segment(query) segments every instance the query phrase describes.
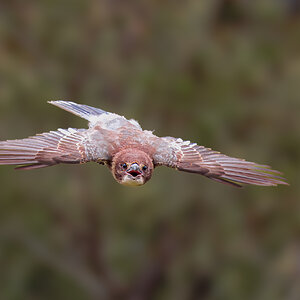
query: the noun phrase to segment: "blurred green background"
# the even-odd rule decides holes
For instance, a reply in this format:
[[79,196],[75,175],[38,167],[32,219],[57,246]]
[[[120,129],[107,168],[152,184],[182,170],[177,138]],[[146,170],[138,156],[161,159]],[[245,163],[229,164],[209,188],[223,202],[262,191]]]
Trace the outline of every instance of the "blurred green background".
[[156,135],[181,137],[237,157],[268,164],[283,172],[291,185],[272,188],[250,187],[236,189],[216,183],[197,175],[181,173],[165,168],[158,168],[150,182],[141,188],[128,188],[117,184],[107,169],[95,164],[73,166],[63,165],[41,170],[17,172],[12,167],[0,166],[0,299],[8,300],[73,299],[187,300],[208,299],[289,299],[300,299],[300,186],[299,182],[300,152],[300,1],[294,0],[121,1],[114,0],[98,1],[73,0],[9,1],[0,1],[0,140],[20,138],[58,128],[87,127],[86,121],[47,104],[47,100],[69,100],[94,106],[139,120],[144,129],[155,130]]

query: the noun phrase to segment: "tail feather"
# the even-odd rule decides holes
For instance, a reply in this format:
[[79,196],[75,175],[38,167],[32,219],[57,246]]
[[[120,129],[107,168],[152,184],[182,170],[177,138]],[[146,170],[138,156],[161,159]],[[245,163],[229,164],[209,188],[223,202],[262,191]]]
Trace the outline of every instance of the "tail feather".
[[91,121],[91,117],[93,116],[97,116],[102,114],[106,114],[109,113],[105,111],[98,108],[96,108],[89,106],[81,104],[74,103],[74,102],[58,100],[59,101],[49,101],[47,102],[58,107],[74,114],[89,121]]

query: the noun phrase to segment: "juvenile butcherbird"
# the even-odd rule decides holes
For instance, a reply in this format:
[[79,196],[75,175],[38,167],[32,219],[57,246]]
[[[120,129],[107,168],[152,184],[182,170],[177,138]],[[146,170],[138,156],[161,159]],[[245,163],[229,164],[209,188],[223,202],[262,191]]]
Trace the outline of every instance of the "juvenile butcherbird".
[[81,117],[89,121],[89,129],[59,129],[24,139],[4,141],[0,142],[0,165],[18,165],[17,169],[29,170],[51,166],[63,163],[75,164],[93,161],[108,166],[117,182],[124,185],[135,186],[143,185],[151,178],[154,168],[158,166],[167,166],[182,171],[200,174],[219,182],[235,186],[241,186],[241,184],[249,184],[265,186],[275,186],[279,184],[287,184],[284,178],[280,177],[280,172],[273,170],[268,166],[230,157],[205,147],[177,138],[156,136],[151,131],[143,130],[136,120],[129,120],[122,116],[96,108],[67,101],[49,101],[54,105]]

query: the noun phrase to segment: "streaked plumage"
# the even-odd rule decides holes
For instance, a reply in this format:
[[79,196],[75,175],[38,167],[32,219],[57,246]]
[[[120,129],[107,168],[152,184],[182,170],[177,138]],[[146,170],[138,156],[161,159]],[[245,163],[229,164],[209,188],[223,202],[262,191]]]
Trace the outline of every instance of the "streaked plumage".
[[201,174],[216,181],[235,186],[241,186],[241,184],[249,184],[265,186],[275,186],[279,184],[287,184],[279,171],[273,170],[268,166],[230,157],[205,147],[177,138],[156,136],[151,131],[143,130],[136,120],[128,120],[124,117],[85,105],[67,101],[50,101],[48,102],[89,121],[89,129],[61,129],[18,140],[0,141],[0,165],[18,165],[17,169],[29,170],[51,166],[62,163],[77,164],[93,161],[108,166],[117,182],[127,185],[141,185],[145,183],[151,178],[154,168],[158,166],[167,166],[182,171]]

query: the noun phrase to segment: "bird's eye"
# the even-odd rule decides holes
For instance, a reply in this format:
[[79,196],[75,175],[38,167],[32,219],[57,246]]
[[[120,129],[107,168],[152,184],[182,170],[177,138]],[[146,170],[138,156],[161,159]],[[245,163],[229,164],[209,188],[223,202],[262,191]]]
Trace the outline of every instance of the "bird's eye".
[[148,167],[144,165],[142,168],[143,171],[145,171],[149,168]]
[[127,169],[127,165],[128,164],[125,163],[121,164],[121,165],[123,169]]

